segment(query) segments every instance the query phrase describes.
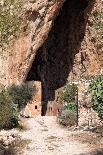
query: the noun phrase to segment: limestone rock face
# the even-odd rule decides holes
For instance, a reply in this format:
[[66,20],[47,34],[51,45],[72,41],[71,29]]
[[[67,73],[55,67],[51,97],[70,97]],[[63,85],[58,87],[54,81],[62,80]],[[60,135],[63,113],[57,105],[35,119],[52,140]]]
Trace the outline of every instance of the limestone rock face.
[[29,69],[32,64],[33,60],[34,60],[37,49],[40,47],[47,38],[49,32],[52,26],[52,24],[59,11],[63,4],[65,0],[29,0],[25,5],[25,13],[24,15],[28,23],[28,27],[25,33],[26,34],[21,35],[19,39],[14,42],[11,48],[2,55],[2,57],[0,54],[0,78],[0,82],[4,84],[9,85],[13,83],[20,83],[24,81]]
[[[48,69],[47,69],[50,73],[48,76],[50,77],[49,80],[50,85],[52,85],[51,73],[55,74],[52,76],[56,78],[54,85],[59,80],[62,84],[61,76],[64,74],[66,74],[66,78],[65,82],[61,85],[63,86],[67,79],[75,80],[83,76],[94,75],[99,74],[102,68],[103,63],[103,57],[102,50],[100,54],[96,47],[96,35],[97,33],[93,27],[92,19],[89,18],[91,13],[95,11],[98,12],[102,9],[102,4],[101,0],[92,1],[84,0],[85,1],[79,0],[70,0],[69,2],[64,0],[30,0],[24,5],[25,9],[24,16],[27,20],[28,26],[25,32],[20,35],[19,39],[15,40],[10,48],[4,53],[0,57],[0,83],[7,85],[14,83],[18,84],[23,82],[26,78],[28,73],[29,72],[39,48],[45,43],[47,45],[44,47],[43,45],[43,51],[45,49],[49,59],[48,64]],[[45,58],[43,52],[40,53],[44,60]],[[58,65],[54,67],[50,65],[53,63]],[[64,3],[65,7],[62,11],[61,9]],[[57,23],[53,21],[57,18]],[[53,56],[53,50],[55,54]],[[57,17],[61,16],[60,19]],[[62,74],[57,74],[57,72]],[[61,52],[59,55],[59,51]],[[50,67],[51,71],[49,71]],[[58,71],[61,70],[62,72]],[[45,66],[44,69],[45,70]]]

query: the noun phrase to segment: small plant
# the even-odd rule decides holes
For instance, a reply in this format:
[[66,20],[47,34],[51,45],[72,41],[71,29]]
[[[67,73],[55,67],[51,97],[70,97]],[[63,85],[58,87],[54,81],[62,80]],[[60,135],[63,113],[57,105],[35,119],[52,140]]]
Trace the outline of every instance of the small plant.
[[64,102],[68,103],[73,102],[75,102],[75,98],[77,94],[77,85],[73,83],[72,85],[66,85],[63,90],[60,94],[60,99]]
[[63,108],[61,109],[63,110],[67,110],[76,111],[76,107],[77,108],[75,103],[73,102],[69,102],[71,103],[64,104]]
[[25,84],[21,84],[23,85],[13,85],[9,87],[5,88],[5,87],[1,85],[0,88],[0,129],[5,128],[19,127],[20,126],[19,123],[19,115],[20,109],[21,107],[26,105],[28,101],[30,101],[32,98],[35,92],[35,87],[31,85]]
[[12,85],[12,86],[8,88],[8,91],[12,98],[14,104],[17,105],[18,105],[19,109],[25,106],[32,98],[36,90],[35,86],[27,84],[22,84],[20,85]]
[[100,76],[99,76],[95,78],[92,80],[91,81],[89,87],[89,92],[91,93],[93,106],[94,110],[96,110],[96,111],[101,119],[103,119],[103,75],[102,75]]
[[77,114],[75,110],[71,110],[67,109],[63,110],[65,109],[62,109],[58,117],[58,120],[60,124],[71,127],[72,126],[77,124]]
[[14,104],[10,95],[6,89],[5,88],[4,86],[1,91],[0,89],[0,129],[3,128],[9,128],[14,127],[18,125],[18,110]]
[[64,125],[67,126],[72,126],[77,124],[77,118],[78,120],[77,115],[77,106],[75,102],[75,98],[77,94],[77,85],[76,85],[73,83],[74,84],[65,86],[63,90],[60,94],[60,98],[64,103],[62,108],[60,112],[58,117],[59,123]]

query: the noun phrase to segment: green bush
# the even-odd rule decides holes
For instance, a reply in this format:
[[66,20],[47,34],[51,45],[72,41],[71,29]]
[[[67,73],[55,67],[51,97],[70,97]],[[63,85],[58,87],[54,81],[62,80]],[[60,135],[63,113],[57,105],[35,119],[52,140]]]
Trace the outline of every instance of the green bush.
[[60,124],[71,127],[72,126],[77,124],[77,114],[75,110],[66,109],[62,109],[58,117],[58,120]]
[[60,113],[59,114],[58,119],[60,124],[62,124],[66,126],[72,126],[77,124],[77,107],[75,103],[73,102],[69,102],[71,103],[65,103],[62,108]]
[[25,106],[32,98],[35,93],[36,89],[35,86],[27,84],[22,84],[20,85],[12,85],[12,86],[8,88],[8,91],[10,95],[12,98],[14,104],[18,105],[18,108],[21,108]]
[[77,94],[77,85],[73,83],[72,85],[66,85],[63,90],[63,91],[60,92],[60,98],[64,103],[62,108],[59,114],[58,119],[59,123],[64,125],[67,126],[72,126],[76,124],[77,124],[77,118],[78,120],[77,115],[77,107],[75,101],[76,103],[75,99]]
[[91,81],[89,87],[89,92],[91,93],[93,106],[94,110],[96,110],[96,111],[101,119],[103,119],[103,76],[101,76],[103,75],[99,76],[95,78],[92,80]]
[[4,88],[3,87],[1,91],[0,89],[0,129],[3,128],[7,128],[14,127],[18,125],[18,110],[16,106],[14,104],[10,95],[6,89]]
[[69,102],[71,103],[64,104],[63,108],[61,109],[63,110],[67,110],[76,111],[77,107],[75,103],[73,102]]
[[5,88],[5,87],[1,85],[0,88],[0,129],[3,128],[8,128],[15,127],[19,126],[19,115],[20,109],[21,107],[26,105],[28,101],[30,101],[32,98],[36,90],[34,86],[26,84],[21,84],[23,85],[13,85],[10,87]]
[[73,102],[75,102],[75,98],[77,94],[77,85],[73,83],[72,85],[66,85],[63,90],[64,91],[61,91],[60,95],[60,99],[64,102],[68,103]]
[[21,0],[4,0],[0,1],[0,46],[1,48],[5,48],[5,46],[9,43],[11,39],[16,38],[18,37],[24,25],[24,23],[23,19],[21,15],[22,15],[23,7],[23,1]]

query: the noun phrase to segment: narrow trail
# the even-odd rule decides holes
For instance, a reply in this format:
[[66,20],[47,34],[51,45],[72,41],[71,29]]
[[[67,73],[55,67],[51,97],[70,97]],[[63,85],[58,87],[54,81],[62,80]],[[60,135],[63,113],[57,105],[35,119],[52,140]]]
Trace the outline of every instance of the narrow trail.
[[32,142],[28,145],[26,152],[25,151],[24,155],[79,155],[83,153],[87,153],[89,150],[89,149],[86,144],[82,144],[76,141],[71,141],[69,140],[70,130],[69,132],[66,128],[62,128],[56,121],[56,117],[50,117],[46,116],[44,117],[38,116],[40,117],[31,118],[27,120],[27,122],[29,129],[22,132],[21,133],[22,138],[24,139],[28,139]]

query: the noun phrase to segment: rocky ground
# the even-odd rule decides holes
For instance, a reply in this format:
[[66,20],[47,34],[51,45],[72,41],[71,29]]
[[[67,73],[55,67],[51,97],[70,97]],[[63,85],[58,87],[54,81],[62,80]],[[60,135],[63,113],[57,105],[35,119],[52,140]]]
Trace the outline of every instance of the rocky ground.
[[18,142],[20,137],[18,136],[18,132],[17,131],[13,129],[14,130],[9,131],[11,130],[7,131],[3,130],[0,132],[0,155],[12,155],[12,154],[14,151],[13,152],[14,148],[14,147],[16,143],[17,140]]
[[[16,131],[23,141],[19,141],[18,148],[14,153],[14,154],[15,155],[21,155],[19,154],[26,155],[71,155],[103,155],[103,139],[98,135],[89,131],[77,130],[68,130],[67,128],[60,126],[57,122],[56,117],[50,117],[46,116],[44,117],[38,116],[38,117],[26,119],[23,119],[24,125],[24,129],[20,131]],[[13,135],[8,137],[8,139],[12,139],[13,141]],[[4,154],[7,155],[13,155],[13,154]],[[14,130],[11,131],[14,132]]]
[[[88,155],[92,153],[95,155],[94,153],[96,148],[96,136],[93,137],[90,136],[92,133],[89,135],[89,131],[88,134],[88,136],[86,142],[87,131],[74,131],[66,130],[68,129],[61,126],[57,123],[56,117],[51,117],[45,116],[47,117],[38,117],[32,118],[27,120],[27,130],[21,133],[21,136],[24,140],[25,138],[31,140],[31,143],[29,144],[25,153],[25,155],[65,155],[81,155],[85,154]],[[103,146],[100,142],[98,145],[98,150],[100,150],[100,152],[102,147],[103,149]],[[89,142],[88,140],[89,139],[88,137],[90,137],[92,138]],[[94,143],[92,142],[95,142],[95,145],[93,145]],[[82,135],[86,135],[85,137]],[[82,137],[81,139],[79,138]],[[100,140],[99,138],[98,141]],[[90,142],[91,141],[91,144],[90,143]],[[84,140],[86,141],[83,141]],[[101,153],[103,154],[102,152]]]

